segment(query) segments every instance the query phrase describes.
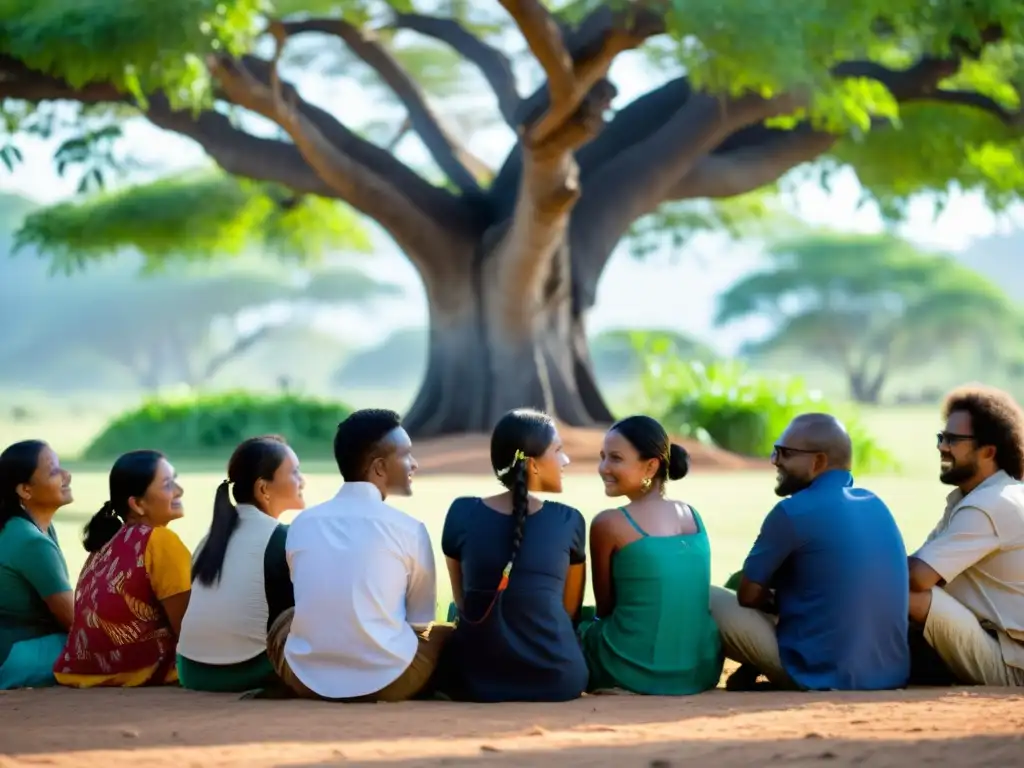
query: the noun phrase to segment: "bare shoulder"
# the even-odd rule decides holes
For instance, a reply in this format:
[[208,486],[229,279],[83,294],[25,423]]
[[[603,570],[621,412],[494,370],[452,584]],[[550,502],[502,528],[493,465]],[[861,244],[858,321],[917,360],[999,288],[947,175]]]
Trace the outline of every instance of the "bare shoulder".
[[622,517],[622,513],[620,509],[616,508],[608,508],[598,513],[591,521],[591,530],[595,530],[600,529],[604,530],[609,529],[614,526]]

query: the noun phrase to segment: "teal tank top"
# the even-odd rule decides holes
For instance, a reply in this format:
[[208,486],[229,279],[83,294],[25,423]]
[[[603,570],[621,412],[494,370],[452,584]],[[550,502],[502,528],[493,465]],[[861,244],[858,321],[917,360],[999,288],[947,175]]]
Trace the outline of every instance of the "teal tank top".
[[711,616],[709,604],[710,572],[710,544],[700,515],[693,509],[697,532],[690,534],[662,537],[649,536],[622,507],[621,512],[642,537],[615,553],[612,562],[612,576],[616,599],[613,614],[583,627],[582,640],[590,674],[590,690],[615,687],[649,695],[683,695],[699,693],[715,687],[721,675],[724,660],[717,626]]

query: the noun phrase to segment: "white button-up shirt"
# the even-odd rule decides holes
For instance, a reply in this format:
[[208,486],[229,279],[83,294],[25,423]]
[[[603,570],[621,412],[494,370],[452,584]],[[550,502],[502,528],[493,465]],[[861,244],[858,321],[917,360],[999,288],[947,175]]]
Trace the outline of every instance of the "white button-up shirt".
[[378,488],[367,482],[346,483],[333,499],[300,513],[289,528],[286,549],[295,592],[295,612],[284,654],[291,670],[309,689],[326,698],[349,698],[375,693],[396,680],[410,665],[418,649],[418,639],[410,624],[425,624],[434,620],[436,612],[436,572],[430,537],[422,522],[384,503]]

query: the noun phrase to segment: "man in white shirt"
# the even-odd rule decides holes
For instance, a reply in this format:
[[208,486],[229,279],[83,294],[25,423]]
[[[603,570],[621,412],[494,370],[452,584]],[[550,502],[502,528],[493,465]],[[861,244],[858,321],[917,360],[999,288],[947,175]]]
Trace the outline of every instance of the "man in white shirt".
[[343,701],[402,701],[424,692],[437,666],[438,657],[452,627],[432,624],[436,613],[436,573],[430,537],[423,523],[384,503],[389,494],[411,496],[412,477],[417,468],[409,436],[401,426],[399,415],[391,411],[371,409],[355,412],[338,426],[334,444],[335,457],[344,483],[335,498],[302,512],[289,527],[286,549],[295,592],[295,609],[282,614],[268,633],[268,655],[283,683],[298,697]]
[[910,559],[910,619],[923,628],[924,640],[932,647],[959,683],[996,686],[1024,686],[1024,468],[1024,414],[1008,393],[985,387],[975,386],[958,389],[948,396],[944,408],[946,427],[936,438],[941,462],[940,481],[957,487],[948,495],[945,513],[922,547]]

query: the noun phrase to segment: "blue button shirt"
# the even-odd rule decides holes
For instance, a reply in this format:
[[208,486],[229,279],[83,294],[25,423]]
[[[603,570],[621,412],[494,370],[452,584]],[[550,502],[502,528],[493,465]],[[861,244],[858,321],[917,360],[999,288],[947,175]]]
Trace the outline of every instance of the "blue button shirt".
[[871,492],[854,486],[851,473],[834,469],[822,474],[807,488],[778,503],[767,516],[758,537],[744,564],[744,575],[752,582],[775,589],[779,616],[777,635],[782,666],[798,686],[812,690],[878,690],[905,687],[909,676],[908,620],[909,580],[907,556],[902,536],[886,504]]

